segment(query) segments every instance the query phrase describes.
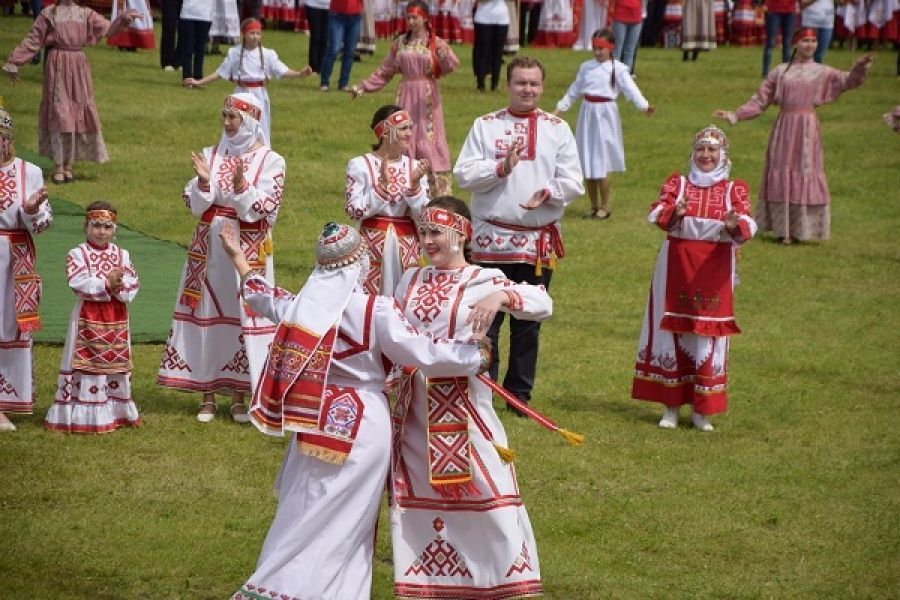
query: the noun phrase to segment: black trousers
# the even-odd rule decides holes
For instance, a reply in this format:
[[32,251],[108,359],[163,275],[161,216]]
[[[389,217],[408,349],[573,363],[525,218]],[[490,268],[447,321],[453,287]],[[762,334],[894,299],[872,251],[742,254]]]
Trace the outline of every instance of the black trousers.
[[179,23],[177,48],[182,72],[182,79],[189,78],[201,79],[203,75],[203,67],[205,48],[212,22],[186,19],[181,19]]
[[[530,400],[535,378],[539,342],[540,322],[520,320],[510,316],[509,360],[502,386],[526,403]],[[523,263],[484,264],[484,266],[500,269],[512,282],[525,282],[535,285],[542,285],[549,290],[552,270],[544,267],[540,276],[536,275],[534,265]],[[506,314],[499,311],[487,334],[493,345],[493,359],[489,372],[492,379],[499,382],[499,333]]]
[[502,63],[503,49],[507,35],[508,25],[483,25],[475,23],[475,35],[473,49],[473,66],[478,89],[483,90],[485,86],[486,75],[491,74],[491,88],[496,89],[499,83],[500,72]]
[[520,42],[522,46],[531,45],[536,35],[543,3],[524,4],[523,2],[520,6],[519,21],[519,30]]
[[323,59],[327,50],[329,31],[328,18],[329,20],[329,9],[320,9],[306,6],[306,15],[310,33],[308,59],[308,63],[315,73],[320,73]]
[[160,66],[164,68],[167,66],[177,67],[181,67],[181,62],[177,53],[177,33],[179,25],[179,17],[182,6],[182,0],[162,0],[161,5],[161,28],[160,51]]

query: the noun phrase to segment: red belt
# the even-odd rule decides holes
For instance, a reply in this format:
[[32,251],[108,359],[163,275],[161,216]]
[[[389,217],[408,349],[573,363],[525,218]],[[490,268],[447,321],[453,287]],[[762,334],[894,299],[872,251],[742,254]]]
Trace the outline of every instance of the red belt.
[[405,236],[417,235],[417,228],[415,222],[409,217],[374,216],[363,220],[361,224],[363,228],[385,231],[390,227],[394,227],[396,234]]
[[614,100],[608,97],[588,95],[584,95],[584,100],[588,102],[595,103],[602,103],[611,102]]
[[260,88],[265,86],[265,81],[248,81],[236,80],[236,85],[247,88]]
[[540,275],[542,261],[547,257],[547,265],[552,269],[555,265],[555,260],[550,255],[551,251],[558,258],[563,258],[565,254],[565,249],[562,241],[561,232],[558,223],[554,222],[547,225],[536,227],[532,227],[510,224],[497,221],[487,220],[489,224],[514,231],[523,231],[536,232],[539,234],[536,242],[536,249],[537,259],[535,267],[536,274]]
[[267,229],[267,223],[264,219],[256,222],[247,222],[239,220],[236,212],[233,208],[213,205],[204,212],[200,219],[203,222],[210,224],[215,217],[223,217],[238,220],[240,224],[239,228],[243,231],[262,231]]

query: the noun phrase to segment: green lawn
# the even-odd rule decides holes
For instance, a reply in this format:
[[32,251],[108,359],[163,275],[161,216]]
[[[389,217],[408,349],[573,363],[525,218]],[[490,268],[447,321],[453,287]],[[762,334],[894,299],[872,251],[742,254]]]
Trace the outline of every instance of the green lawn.
[[[643,219],[666,174],[686,168],[691,138],[717,108],[734,108],[748,98],[757,86],[761,49],[724,48],[683,64],[678,51],[640,49],[637,81],[658,112],[650,119],[622,103],[628,171],[613,178],[613,218],[601,223],[580,220],[588,202],[579,199],[563,219],[568,253],[554,276],[555,317],[545,325],[534,405],[568,428],[586,434],[587,444],[577,449],[527,421],[505,418],[523,493],[536,532],[547,599],[616,598],[895,598],[900,596],[900,449],[896,432],[900,377],[898,342],[900,282],[900,139],[880,119],[900,98],[894,52],[879,52],[866,85],[820,110],[832,198],[832,241],[785,248],[763,235],[742,250],[736,315],[744,333],[732,340],[730,412],[714,419],[716,433],[658,430],[659,407],[629,400],[634,351],[660,233]],[[154,386],[161,345],[135,347],[134,393],[144,426],[96,438],[46,433],[40,423],[52,400],[61,347],[42,344],[35,350],[38,402],[35,417],[15,419],[20,431],[0,436],[4,484],[0,490],[0,598],[227,598],[251,573],[276,505],[270,490],[285,444],[222,418],[208,426],[194,421],[197,399]],[[218,110],[231,85],[221,82],[205,90],[181,90],[178,75],[160,71],[156,52],[125,53],[103,46],[88,50],[111,163],[75,165],[80,183],[51,187],[51,196],[84,206],[95,198],[111,200],[130,229],[185,245],[195,224],[179,196],[191,173],[190,152],[219,139]],[[314,239],[324,220],[343,219],[344,166],[374,140],[367,126],[376,107],[393,100],[393,89],[352,102],[340,92],[320,93],[316,78],[271,83],[275,148],[288,160],[286,190],[275,236],[278,282],[296,290],[311,267]],[[504,93],[476,94],[469,47],[457,47],[464,66],[441,81],[451,152],[456,154],[474,117],[504,105]],[[729,129],[734,176],[758,188],[772,112]],[[34,150],[42,69],[26,67],[19,86],[0,83],[0,92],[16,122],[17,145]],[[552,109],[587,54],[568,51],[533,51],[549,68],[543,107]],[[372,598],[392,598],[389,531],[381,528]],[[305,64],[306,37],[267,31],[264,39],[295,69]],[[0,20],[0,53],[5,54],[25,34],[30,20]],[[830,65],[849,69],[855,55],[838,49],[827,54]],[[354,65],[354,82],[371,71],[377,60]],[[55,265],[44,277],[63,277],[62,252]],[[44,301],[72,306],[67,291]],[[207,74],[218,65],[218,57],[208,57]]]

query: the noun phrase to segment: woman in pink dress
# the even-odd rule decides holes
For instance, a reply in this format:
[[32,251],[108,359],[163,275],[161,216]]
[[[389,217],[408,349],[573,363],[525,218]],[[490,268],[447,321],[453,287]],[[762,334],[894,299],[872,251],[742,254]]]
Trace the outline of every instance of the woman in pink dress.
[[407,31],[394,42],[382,65],[372,74],[358,85],[351,86],[351,97],[355,98],[366,92],[374,92],[384,87],[399,72],[404,77],[398,89],[396,104],[407,110],[416,126],[415,135],[408,152],[410,157],[427,160],[431,167],[429,178],[429,189],[433,197],[450,195],[452,186],[450,172],[451,167],[449,150],[446,137],[441,99],[436,80],[442,76],[455,70],[459,65],[459,59],[444,40],[434,35],[428,24],[429,15],[427,5],[419,0],[407,4],[406,13]]
[[864,80],[873,57],[868,54],[859,58],[848,73],[814,62],[813,57],[817,45],[815,29],[803,28],[794,35],[794,51],[790,61],[773,69],[749,101],[734,111],[716,110],[712,115],[732,123],[757,117],[773,103],[781,108],[770,135],[756,216],[760,231],[772,231],[786,245],[798,240],[828,240],[830,232],[829,193],[826,180],[820,127],[815,108],[820,105],[834,101],[845,91],[859,86]]
[[113,36],[140,15],[133,8],[123,12],[111,23],[90,8],[79,6],[72,0],[62,0],[43,10],[22,42],[12,51],[3,67],[14,83],[19,80],[18,67],[27,63],[43,48],[47,49],[39,123],[39,154],[52,158],[55,165],[52,183],[67,183],[73,180],[72,165],[75,160],[88,160],[100,163],[109,161],[102,135],[101,126],[94,99],[90,65],[83,51],[84,46],[97,44],[103,36]]

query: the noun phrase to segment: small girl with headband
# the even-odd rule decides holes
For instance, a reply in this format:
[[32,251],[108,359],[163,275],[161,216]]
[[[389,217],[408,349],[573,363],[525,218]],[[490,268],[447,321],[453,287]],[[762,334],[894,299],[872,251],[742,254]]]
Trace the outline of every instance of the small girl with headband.
[[609,172],[625,172],[624,148],[621,122],[616,100],[621,93],[639,109],[649,116],[656,110],[643,96],[631,77],[628,66],[612,58],[615,47],[615,37],[609,29],[595,31],[592,37],[594,59],[585,62],[580,66],[575,80],[557,104],[555,114],[566,111],[572,106],[579,96],[583,97],[575,132],[576,142],[592,210],[584,218],[602,220],[611,217],[609,202]]
[[139,290],[139,281],[128,252],[113,243],[117,227],[117,210],[107,202],[96,201],[87,206],[85,221],[86,241],[69,251],[66,260],[66,273],[69,285],[77,297],[71,316],[60,368],[55,399],[43,423],[47,430],[86,434],[108,433],[122,426],[137,427],[140,423],[137,407],[131,398],[131,347],[127,304],[133,300]]
[[182,83],[187,87],[202,87],[209,83],[222,79],[227,79],[235,83],[236,87],[233,93],[249,93],[256,96],[262,106],[262,116],[260,124],[266,137],[267,144],[271,146],[271,116],[270,103],[266,88],[270,79],[295,78],[303,78],[312,74],[313,69],[309,65],[298,71],[293,70],[281,61],[274,50],[263,47],[261,43],[262,33],[262,24],[258,19],[248,18],[241,22],[241,45],[230,48],[222,63],[216,71],[201,79],[185,78]]

